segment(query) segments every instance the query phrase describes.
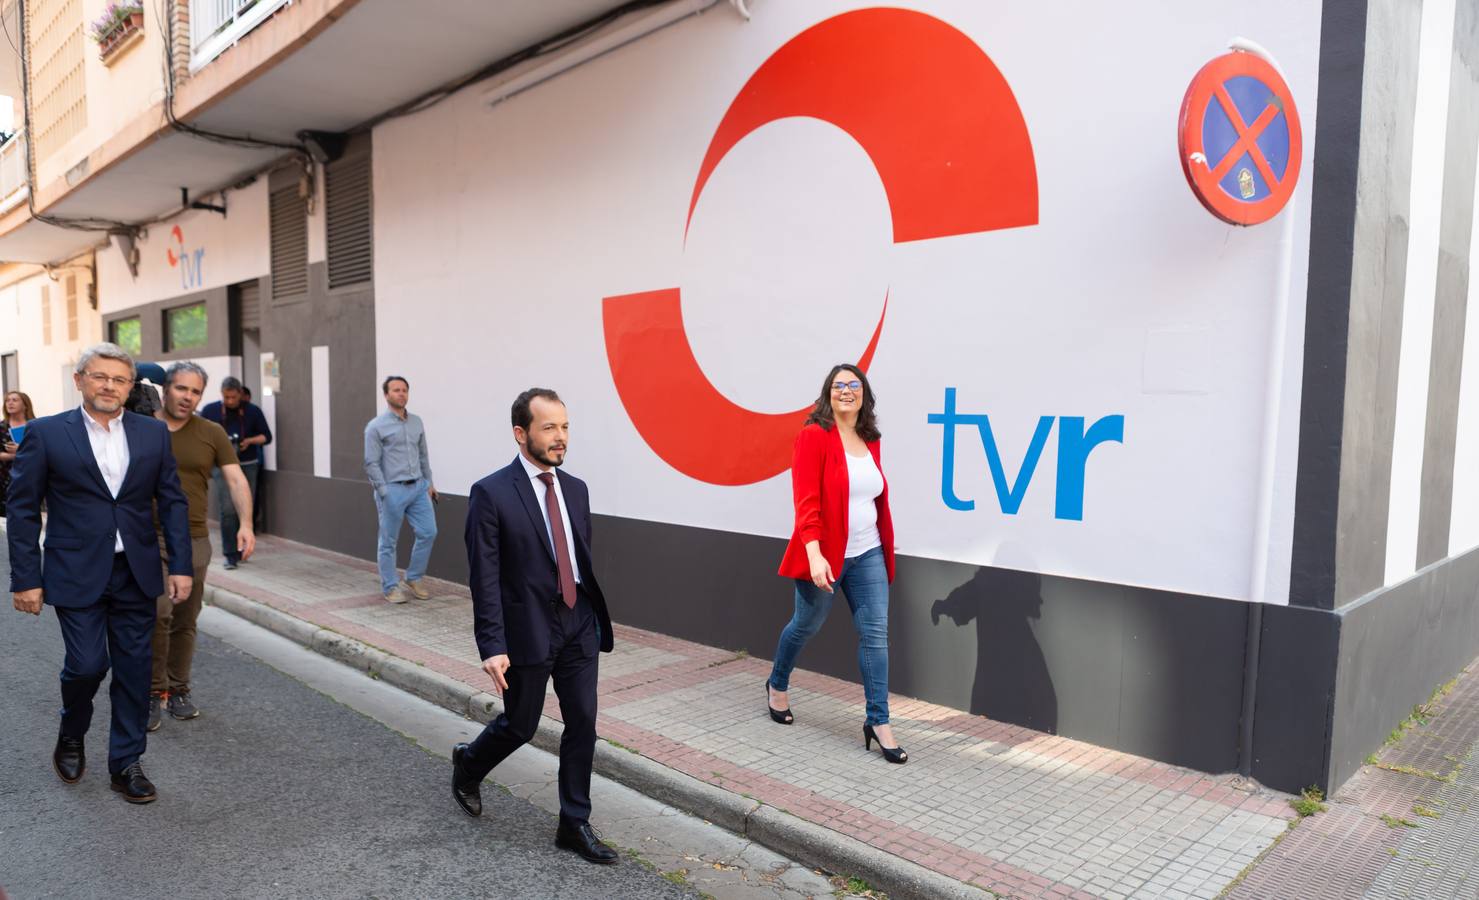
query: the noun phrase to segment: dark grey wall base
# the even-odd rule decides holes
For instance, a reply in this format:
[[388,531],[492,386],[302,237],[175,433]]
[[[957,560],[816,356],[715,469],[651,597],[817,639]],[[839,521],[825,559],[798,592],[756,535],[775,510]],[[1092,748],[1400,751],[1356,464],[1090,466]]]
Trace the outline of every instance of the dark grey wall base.
[[[906,557],[900,559],[890,599],[890,681],[892,690],[961,710],[1212,773],[1237,769],[1249,603]],[[1270,787],[1291,791],[1313,784],[1332,789],[1345,780],[1403,716],[1479,652],[1479,552],[1428,569],[1410,581],[1336,611],[1270,606],[1263,608],[1251,774]],[[597,515],[594,550],[600,576],[618,622],[769,659],[794,607],[792,583],[774,574],[784,545],[777,539]],[[368,560],[375,558],[375,508],[367,483],[284,472],[263,473],[269,532]],[[845,598],[839,594],[827,624],[802,654],[802,667],[857,682],[856,640]],[[463,536],[467,498],[443,494],[437,509],[439,535],[429,572],[465,584],[467,573]],[[412,538],[406,530],[399,544],[401,566],[407,561]]]
[[1339,785],[1356,772],[1366,755],[1380,747],[1391,730],[1440,685],[1452,679],[1479,654],[1479,552],[1478,548],[1423,569],[1409,579],[1340,608],[1341,627],[1330,758],[1331,782]]

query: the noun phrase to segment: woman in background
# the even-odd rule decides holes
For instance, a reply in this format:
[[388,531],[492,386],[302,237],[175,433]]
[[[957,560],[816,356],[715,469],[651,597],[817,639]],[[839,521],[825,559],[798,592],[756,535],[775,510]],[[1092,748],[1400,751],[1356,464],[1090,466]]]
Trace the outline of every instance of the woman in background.
[[33,406],[29,396],[19,391],[12,391],[4,394],[3,413],[0,417],[0,517],[5,516],[5,502],[9,487],[11,475],[11,467],[18,450],[19,442],[23,439],[26,425],[35,418]]

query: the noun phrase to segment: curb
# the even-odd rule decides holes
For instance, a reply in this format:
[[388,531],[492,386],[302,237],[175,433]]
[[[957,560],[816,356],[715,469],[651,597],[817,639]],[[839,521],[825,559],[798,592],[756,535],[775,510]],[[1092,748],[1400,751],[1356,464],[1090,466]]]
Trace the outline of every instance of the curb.
[[[776,808],[722,789],[603,740],[597,740],[594,772],[650,797],[749,838],[808,867],[860,877],[895,898],[983,900],[997,895],[957,880]],[[202,601],[426,700],[481,723],[487,723],[503,709],[498,697],[323,627],[302,620],[232,592],[207,584]],[[549,753],[558,754],[562,724],[543,715],[531,744]]]

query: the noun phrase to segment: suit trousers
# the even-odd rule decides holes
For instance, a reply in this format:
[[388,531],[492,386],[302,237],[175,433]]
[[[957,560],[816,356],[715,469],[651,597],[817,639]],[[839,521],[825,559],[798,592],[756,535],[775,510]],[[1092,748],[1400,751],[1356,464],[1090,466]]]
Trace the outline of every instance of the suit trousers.
[[81,739],[90,727],[95,693],[111,667],[113,675],[110,687],[111,717],[108,763],[110,773],[117,774],[137,760],[145,751],[152,650],[151,644],[156,618],[155,600],[137,585],[124,554],[116,554],[107,588],[94,604],[79,608],[55,607],[65,646],[64,666],[60,675],[62,702],[60,734]]
[[486,726],[463,757],[466,773],[480,780],[508,756],[534,736],[544,707],[547,685],[552,677],[564,724],[559,753],[558,788],[562,821],[571,826],[587,823],[591,811],[590,788],[596,736],[598,658],[600,642],[594,609],[582,590],[573,609],[554,599],[550,612],[550,659],[537,664],[511,666],[506,674],[509,689],[503,694],[504,712]]

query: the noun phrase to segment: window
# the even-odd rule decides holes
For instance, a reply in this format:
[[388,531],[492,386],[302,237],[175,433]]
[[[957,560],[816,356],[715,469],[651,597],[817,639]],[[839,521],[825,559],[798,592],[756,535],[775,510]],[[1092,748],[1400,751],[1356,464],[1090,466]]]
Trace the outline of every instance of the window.
[[41,285],[41,294],[42,339],[44,345],[52,345],[52,316],[50,290],[50,285]]
[[329,289],[370,282],[372,278],[372,236],[371,159],[368,151],[352,155],[328,165],[326,169],[326,237],[328,284]]
[[207,319],[205,302],[201,301],[190,305],[167,310],[165,314],[166,350],[171,351],[203,347],[207,344]]
[[77,280],[75,275],[69,275],[66,281],[67,340],[75,342],[78,338],[78,309]]
[[273,299],[306,295],[308,291],[307,233],[307,208],[304,198],[299,195],[299,185],[293,184],[270,192],[270,263]]
[[132,355],[137,356],[141,353],[141,319],[137,317],[127,319],[115,320],[110,325],[110,340]]

